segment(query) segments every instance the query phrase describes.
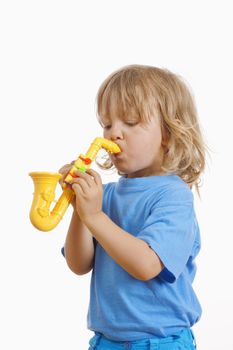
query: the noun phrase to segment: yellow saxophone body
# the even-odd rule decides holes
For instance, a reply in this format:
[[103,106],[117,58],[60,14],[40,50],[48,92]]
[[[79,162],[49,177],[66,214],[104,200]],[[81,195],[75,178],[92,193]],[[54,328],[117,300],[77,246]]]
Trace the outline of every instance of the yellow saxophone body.
[[56,186],[62,175],[58,173],[42,172],[32,172],[28,174],[33,178],[34,186],[34,192],[33,201],[30,212],[30,219],[32,224],[38,229],[42,231],[49,231],[57,226],[75,195],[72,189],[68,185],[73,176],[75,170],[77,169],[83,172],[90,168],[92,162],[95,158],[99,150],[103,148],[110,153],[119,153],[120,149],[118,145],[111,141],[103,138],[97,137],[92,143],[85,155],[81,154],[75,162],[69,173],[64,180],[63,192],[50,213],[50,208],[51,202],[53,202],[55,198],[55,194]]

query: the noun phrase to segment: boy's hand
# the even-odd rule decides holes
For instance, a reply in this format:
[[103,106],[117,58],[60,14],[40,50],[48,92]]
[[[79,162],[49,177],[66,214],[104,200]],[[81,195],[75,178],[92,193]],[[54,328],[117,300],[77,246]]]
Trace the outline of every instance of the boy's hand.
[[75,175],[79,177],[72,179],[71,183],[73,191],[75,192],[76,198],[76,209],[79,216],[83,222],[93,217],[102,211],[102,202],[103,194],[102,181],[100,176],[97,172],[92,169],[88,169],[85,173],[83,173],[77,170],[75,171]]
[[[60,168],[58,172],[62,175],[61,180],[60,178],[59,183],[61,186],[62,187],[64,180],[70,171],[73,166],[73,165],[75,161],[73,161],[69,164],[67,164]],[[76,202],[75,197],[71,203],[74,209],[75,209],[75,204]]]

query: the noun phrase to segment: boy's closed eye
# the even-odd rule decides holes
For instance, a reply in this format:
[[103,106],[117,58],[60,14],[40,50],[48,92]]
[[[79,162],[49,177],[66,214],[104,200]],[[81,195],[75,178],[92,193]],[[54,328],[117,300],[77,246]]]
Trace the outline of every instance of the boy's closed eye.
[[134,126],[140,123],[137,121],[125,121],[125,125],[126,124],[130,126]]
[[[124,124],[128,126],[135,126],[139,124],[139,122],[137,121],[124,121]],[[103,125],[102,123],[102,127],[107,130],[109,130],[112,126],[111,124]]]

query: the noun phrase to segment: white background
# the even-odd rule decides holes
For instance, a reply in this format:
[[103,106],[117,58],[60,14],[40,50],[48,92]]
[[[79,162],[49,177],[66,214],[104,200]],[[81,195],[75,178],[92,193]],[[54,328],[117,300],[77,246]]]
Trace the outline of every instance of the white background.
[[[6,350],[87,349],[88,338],[93,334],[86,329],[86,315],[88,303],[90,274],[80,277],[69,271],[60,253],[71,216],[70,208],[56,229],[47,233],[37,231],[29,222],[28,215],[32,199],[33,186],[28,171],[57,171],[61,166],[87,150],[94,137],[102,135],[95,117],[95,96],[100,83],[114,70],[124,65],[133,63],[153,65],[169,69],[183,76],[193,89],[206,140],[211,150],[211,159],[204,175],[200,201],[196,197],[196,208],[201,228],[203,248],[197,260],[198,271],[194,286],[203,306],[203,315],[200,321],[194,328],[200,350],[232,349],[232,250],[232,108],[232,13],[229,1],[164,1],[136,0],[62,1],[58,0],[20,1],[3,0],[0,4],[0,50],[1,182],[1,242],[0,309],[1,325],[0,348]],[[105,175],[101,172],[104,182],[116,179],[114,175]]]

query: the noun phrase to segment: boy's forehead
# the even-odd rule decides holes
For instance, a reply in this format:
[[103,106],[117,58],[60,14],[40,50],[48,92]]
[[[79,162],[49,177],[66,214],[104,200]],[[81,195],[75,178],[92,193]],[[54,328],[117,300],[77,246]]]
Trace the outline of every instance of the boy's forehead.
[[98,109],[100,118],[103,122],[113,118],[119,118],[123,120],[128,119],[133,119],[145,121],[150,119],[152,115],[158,113],[158,106],[157,101],[153,98],[153,103],[148,101],[144,101],[144,103],[136,103],[135,98],[131,100],[128,96],[122,94],[118,91],[111,90],[104,94],[101,101]]
[[112,106],[106,110],[101,113],[101,120],[108,120],[117,118],[118,119],[124,120],[130,117],[132,119],[139,119],[139,114],[132,108],[130,108],[126,110],[121,107],[116,105],[114,108]]
[[111,94],[110,96],[105,96],[105,98],[103,98],[100,105],[99,112],[101,116],[101,118],[107,118],[122,115],[125,113],[123,103],[124,105],[123,101],[121,101],[115,96]]

